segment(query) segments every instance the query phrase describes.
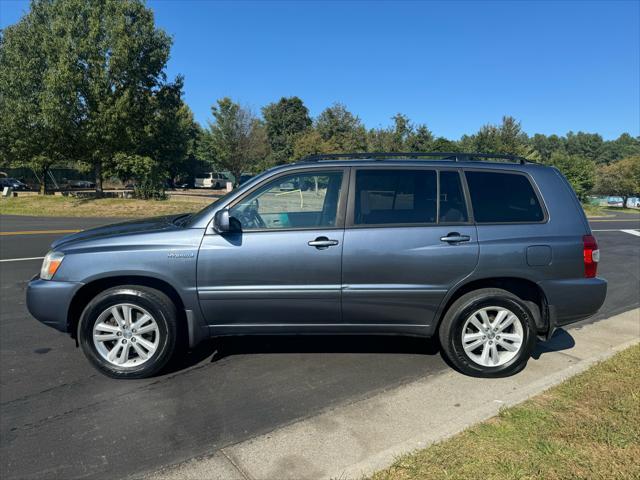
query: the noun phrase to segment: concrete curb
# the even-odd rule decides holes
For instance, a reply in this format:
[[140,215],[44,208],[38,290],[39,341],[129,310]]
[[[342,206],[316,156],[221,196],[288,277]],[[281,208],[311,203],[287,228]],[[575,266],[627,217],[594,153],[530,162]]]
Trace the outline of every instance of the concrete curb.
[[502,408],[517,404],[555,385],[624,349],[640,342],[640,308],[610,318],[568,330],[576,345],[543,344],[538,359],[532,359],[524,371],[507,379],[478,379],[463,376],[452,370],[383,392],[366,399],[338,407],[246,441],[226,447],[209,456],[199,458],[154,472],[142,478],[165,479],[223,479],[242,480],[358,478],[390,465],[398,456],[440,441],[493,416]]

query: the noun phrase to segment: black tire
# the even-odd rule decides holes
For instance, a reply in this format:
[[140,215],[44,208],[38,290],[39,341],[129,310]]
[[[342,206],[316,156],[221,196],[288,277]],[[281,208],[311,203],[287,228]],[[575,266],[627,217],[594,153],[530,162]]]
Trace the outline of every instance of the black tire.
[[[78,326],[78,340],[85,355],[94,366],[102,373],[112,378],[125,379],[137,379],[150,377],[161,371],[167,364],[177,350],[178,336],[178,316],[175,304],[162,292],[151,288],[134,285],[124,285],[105,290],[92,299],[85,308],[81,316]],[[158,327],[159,337],[158,346],[150,358],[140,365],[125,367],[116,366],[102,357],[93,341],[93,329],[101,313],[113,306],[122,303],[130,304],[143,308],[152,316]]]
[[[495,288],[487,288],[473,291],[463,295],[452,304],[447,311],[440,325],[439,335],[442,351],[448,361],[460,372],[471,376],[493,378],[510,376],[520,371],[525,367],[536,344],[536,326],[533,315],[523,300],[508,291]],[[522,326],[523,338],[520,348],[515,356],[503,365],[492,367],[482,365],[473,360],[464,350],[462,342],[462,330],[467,319],[476,311],[482,308],[492,306],[502,307],[509,310],[517,316]]]

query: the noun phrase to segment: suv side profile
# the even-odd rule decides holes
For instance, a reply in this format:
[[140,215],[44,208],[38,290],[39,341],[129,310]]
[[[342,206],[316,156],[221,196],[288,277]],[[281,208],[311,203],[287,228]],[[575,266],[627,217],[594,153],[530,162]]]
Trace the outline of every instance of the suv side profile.
[[35,318],[76,338],[87,357],[99,371],[116,378],[141,378],[157,374],[182,347],[193,347],[204,338],[248,334],[378,334],[438,337],[445,356],[454,367],[467,375],[493,377],[512,375],[525,367],[538,337],[549,338],[556,328],[593,315],[605,300],[607,283],[596,275],[600,252],[583,211],[568,182],[557,169],[506,155],[447,153],[353,154],[318,156],[263,172],[196,214],[135,221],[87,230],[55,241],[43,263],[41,273],[27,285],[27,306]]

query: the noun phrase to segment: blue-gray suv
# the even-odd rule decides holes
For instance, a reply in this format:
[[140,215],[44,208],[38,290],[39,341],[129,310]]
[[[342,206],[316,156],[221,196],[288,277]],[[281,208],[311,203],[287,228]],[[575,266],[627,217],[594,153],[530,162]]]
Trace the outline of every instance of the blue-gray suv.
[[422,154],[362,154],[318,156],[263,172],[196,214],[146,219],[87,230],[54,242],[42,265],[41,273],[28,284],[27,301],[30,312],[40,321],[75,337],[90,361],[104,374],[118,378],[142,378],[158,373],[176,353],[209,337],[254,334],[375,334],[438,337],[445,356],[454,367],[469,375],[497,377],[513,374],[524,367],[538,338],[549,338],[556,328],[593,315],[605,301],[607,283],[596,275],[600,252],[583,211],[569,183],[557,169],[506,155],[446,153]]

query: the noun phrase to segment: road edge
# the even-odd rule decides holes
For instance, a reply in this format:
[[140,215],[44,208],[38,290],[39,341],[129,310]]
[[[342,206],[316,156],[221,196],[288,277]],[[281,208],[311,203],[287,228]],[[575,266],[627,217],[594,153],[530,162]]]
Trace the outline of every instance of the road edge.
[[223,448],[210,455],[199,457],[135,477],[145,479],[220,479],[245,480],[278,479],[360,478],[391,465],[399,456],[441,441],[494,416],[503,408],[518,404],[554,386],[623,350],[640,342],[640,307],[569,331],[576,342],[568,349],[551,346],[549,351],[543,350],[538,359],[532,359],[527,369],[515,376],[504,379],[476,379],[464,376],[452,370],[406,384],[351,403],[340,405],[313,416],[276,429],[271,432]]

